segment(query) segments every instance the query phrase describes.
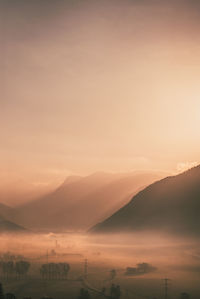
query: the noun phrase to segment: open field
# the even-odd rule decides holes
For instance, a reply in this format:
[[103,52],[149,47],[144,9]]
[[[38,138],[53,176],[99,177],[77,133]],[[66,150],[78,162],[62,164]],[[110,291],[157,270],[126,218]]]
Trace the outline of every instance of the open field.
[[[102,291],[102,288],[106,288],[105,294],[109,296],[110,288],[112,283],[120,285],[123,299],[133,298],[164,298],[164,278],[169,278],[169,290],[170,298],[179,298],[180,292],[186,292],[190,294],[192,299],[200,299],[200,293],[199,283],[200,277],[200,262],[198,242],[194,240],[176,240],[172,238],[153,235],[132,235],[122,236],[118,235],[108,236],[91,236],[79,234],[63,234],[61,235],[50,234],[46,235],[40,235],[24,236],[24,238],[12,238],[5,236],[1,236],[1,261],[12,260],[15,262],[22,259],[28,261],[31,265],[28,273],[26,277],[17,278],[14,274],[7,278],[1,270],[1,281],[3,285],[5,293],[14,293],[18,298],[31,297],[37,299],[46,296],[58,299],[67,298],[78,298],[81,287],[88,288],[92,298],[100,298],[100,295],[91,289]],[[43,278],[40,272],[42,264],[53,264],[65,263],[70,264],[70,269],[66,279],[58,278]],[[135,267],[140,263],[146,263],[155,267],[155,271],[131,275],[125,275],[127,267]],[[112,271],[114,268],[115,271],[114,276]]]

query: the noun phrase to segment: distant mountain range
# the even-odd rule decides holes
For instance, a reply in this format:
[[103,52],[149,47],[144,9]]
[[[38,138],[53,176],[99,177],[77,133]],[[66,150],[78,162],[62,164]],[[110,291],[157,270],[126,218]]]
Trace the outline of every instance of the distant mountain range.
[[0,203],[0,233],[22,233],[27,232],[29,231],[19,224],[15,223],[13,219],[17,218],[16,217],[16,213],[17,213],[15,209],[4,204]]
[[120,208],[129,201],[131,197],[144,187],[157,180],[165,176],[163,173],[158,173],[135,172],[131,173],[121,174],[98,173],[85,177],[81,177],[75,176],[67,178],[63,184],[53,192],[50,193],[38,199],[18,207],[16,209],[15,215],[12,220],[26,227],[37,230],[55,231],[70,230],[86,230],[93,225],[109,216]]
[[5,218],[11,220],[9,219],[13,219],[13,216],[14,218],[16,212],[14,208],[8,206],[2,203],[0,203],[0,217]]
[[91,231],[96,233],[119,232],[132,232],[148,230],[158,231],[160,230],[172,233],[191,235],[200,235],[200,166],[198,166],[176,176],[167,177],[150,185],[136,195],[125,205],[112,215],[92,228]]
[[9,181],[9,178],[3,178],[1,172],[0,174],[0,203],[3,203],[10,206],[22,205],[26,202],[31,201],[45,195],[46,194],[53,191],[59,183],[55,181],[54,183],[45,184],[38,182],[32,183],[27,180],[18,178],[15,179],[11,177]]
[[6,219],[1,215],[1,213],[3,214],[10,213],[9,209],[10,208],[5,206],[1,204],[0,205],[0,233],[7,233],[14,232],[12,233],[26,232],[25,228],[21,227],[23,226],[17,225],[17,224]]

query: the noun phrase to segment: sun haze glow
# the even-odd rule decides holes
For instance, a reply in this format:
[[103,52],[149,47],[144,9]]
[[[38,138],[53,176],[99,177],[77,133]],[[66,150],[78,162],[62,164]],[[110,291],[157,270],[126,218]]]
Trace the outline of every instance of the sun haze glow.
[[1,145],[0,150],[1,178],[20,177],[36,183],[47,183],[58,178],[63,178],[70,173],[87,174],[97,170],[112,171],[129,171],[133,169],[160,169],[171,172],[176,171],[178,163],[189,163],[199,161],[200,136],[200,87],[199,83],[200,71],[200,7],[197,1],[155,1],[151,0],[135,1],[122,0],[116,1],[38,1],[9,0],[1,2],[2,56],[0,75],[3,82],[0,103],[0,135]]

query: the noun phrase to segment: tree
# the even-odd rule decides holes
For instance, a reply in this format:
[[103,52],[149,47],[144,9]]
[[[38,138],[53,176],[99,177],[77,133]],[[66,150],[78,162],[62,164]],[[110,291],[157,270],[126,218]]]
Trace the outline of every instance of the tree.
[[70,265],[67,263],[49,263],[47,264],[43,264],[40,269],[40,274],[41,274],[43,279],[67,279],[68,273],[70,269]]
[[16,262],[15,266],[16,274],[17,272],[19,279],[22,276],[27,275],[28,272],[30,267],[30,263],[26,261],[20,261]]
[[0,299],[4,299],[4,296],[2,284],[0,282]]
[[184,292],[185,293],[181,293],[180,298],[181,299],[190,299],[190,298],[189,294]]

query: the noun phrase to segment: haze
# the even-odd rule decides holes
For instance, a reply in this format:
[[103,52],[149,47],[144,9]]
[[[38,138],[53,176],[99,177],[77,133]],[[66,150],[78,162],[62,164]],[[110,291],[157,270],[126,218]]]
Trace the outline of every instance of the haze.
[[[154,233],[144,232],[141,234],[134,234],[90,236],[74,234],[59,234],[25,235],[23,237],[11,236],[1,236],[1,243],[0,258],[5,261],[10,256],[16,257],[17,261],[19,256],[30,262],[30,270],[28,274],[28,278],[19,280],[15,283],[10,279],[4,280],[4,285],[7,290],[12,290],[15,294],[24,296],[28,293],[34,294],[34,298],[40,298],[40,294],[44,291],[53,294],[55,298],[61,298],[68,297],[73,299],[78,298],[79,290],[82,286],[81,278],[84,274],[84,260],[88,260],[87,280],[89,285],[97,289],[101,290],[102,286],[106,286],[106,291],[108,294],[112,282],[120,284],[122,292],[122,298],[140,298],[147,297],[164,298],[164,289],[162,281],[162,277],[170,277],[169,293],[171,298],[179,298],[181,292],[186,291],[191,294],[191,298],[198,299],[200,294],[199,287],[199,276],[200,272],[199,261],[199,241],[190,239],[174,238],[170,236],[161,236]],[[40,267],[46,262],[53,263],[66,262],[70,264],[70,268],[68,280],[44,280],[41,278]],[[145,262],[155,267],[155,271],[130,276],[125,274],[127,267],[134,267],[139,263]],[[112,268],[116,270],[116,276],[112,279],[110,273]],[[95,299],[100,297],[91,291],[91,296]],[[0,267],[0,272],[3,278],[2,270]],[[127,292],[130,292],[130,296],[127,296]]]
[[193,0],[173,1],[121,1],[21,1],[1,1],[1,33],[2,47],[0,75],[2,80],[0,104],[0,138],[1,142],[0,153],[0,178],[5,181],[20,179],[33,184],[55,184],[72,173],[85,175],[99,170],[115,172],[138,170],[164,170],[172,173],[183,167],[199,162],[200,128],[200,87],[199,83],[200,69],[200,39],[199,35],[200,25],[200,7],[198,1]]

